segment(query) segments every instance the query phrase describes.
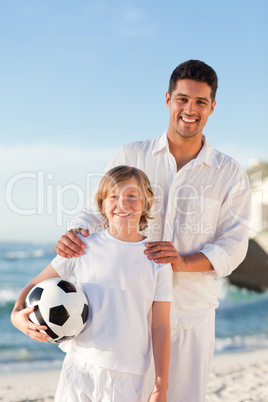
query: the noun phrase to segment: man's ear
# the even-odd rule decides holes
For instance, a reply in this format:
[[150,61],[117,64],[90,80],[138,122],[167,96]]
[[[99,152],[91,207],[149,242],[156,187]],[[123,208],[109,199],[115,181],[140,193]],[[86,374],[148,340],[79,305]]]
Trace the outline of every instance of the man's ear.
[[212,103],[211,107],[211,111],[210,111],[209,115],[212,115],[214,111],[216,105],[216,101],[215,99]]
[[166,107],[170,108],[170,100],[171,98],[169,92],[166,92],[165,97],[165,103]]

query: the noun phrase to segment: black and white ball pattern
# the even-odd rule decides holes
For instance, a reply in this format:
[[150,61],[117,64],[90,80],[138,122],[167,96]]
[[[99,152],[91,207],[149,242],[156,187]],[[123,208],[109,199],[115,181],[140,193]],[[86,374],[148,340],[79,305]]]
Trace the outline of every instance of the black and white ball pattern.
[[47,326],[47,330],[41,332],[46,332],[50,337],[49,341],[53,343],[59,343],[73,338],[79,334],[85,327],[88,316],[89,308],[87,299],[82,289],[79,288],[71,282],[57,278],[51,278],[37,284],[28,294],[25,303],[26,307],[35,306],[34,311],[29,315],[29,319],[36,324]]

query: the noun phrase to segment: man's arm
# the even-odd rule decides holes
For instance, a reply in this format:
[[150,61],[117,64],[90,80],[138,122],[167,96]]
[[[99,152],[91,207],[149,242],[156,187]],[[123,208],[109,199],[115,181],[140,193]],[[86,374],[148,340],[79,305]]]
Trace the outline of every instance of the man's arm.
[[159,263],[171,263],[173,271],[178,272],[214,272],[219,277],[223,277],[229,275],[245,258],[248,246],[248,232],[250,212],[250,206],[251,192],[249,182],[245,172],[240,179],[232,185],[221,207],[217,222],[215,222],[216,228],[215,239],[213,243],[206,244],[199,252],[184,256],[180,255],[172,243],[163,241],[158,242],[148,243],[145,253],[149,258]]

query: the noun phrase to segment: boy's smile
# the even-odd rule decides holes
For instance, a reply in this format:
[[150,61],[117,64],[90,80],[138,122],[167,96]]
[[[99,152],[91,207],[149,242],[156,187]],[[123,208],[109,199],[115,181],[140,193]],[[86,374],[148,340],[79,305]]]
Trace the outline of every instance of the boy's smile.
[[127,217],[131,215],[133,214],[131,213],[122,213],[124,212],[120,213],[121,212],[117,213],[119,212],[114,212],[115,215],[121,217]]
[[103,201],[103,211],[109,222],[109,232],[114,234],[117,233],[129,235],[139,233],[139,224],[141,216],[143,212],[143,200],[141,196],[138,183],[135,177],[132,177],[129,181],[118,184]]

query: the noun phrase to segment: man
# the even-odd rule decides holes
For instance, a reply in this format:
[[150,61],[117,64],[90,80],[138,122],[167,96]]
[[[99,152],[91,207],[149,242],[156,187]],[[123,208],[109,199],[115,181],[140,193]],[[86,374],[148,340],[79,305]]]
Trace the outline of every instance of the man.
[[[107,168],[124,164],[137,167],[145,171],[153,185],[156,197],[154,208],[154,217],[146,234],[152,242],[147,244],[146,255],[157,262],[172,263],[173,273],[173,300],[171,312],[171,354],[168,402],[204,402],[208,376],[214,351],[215,329],[215,310],[218,305],[219,288],[215,279],[229,275],[241,262],[245,257],[248,245],[247,224],[250,212],[250,188],[246,173],[233,159],[212,148],[203,134],[203,130],[216,105],[217,76],[214,70],[203,62],[196,60],[189,60],[179,65],[172,73],[166,99],[166,105],[171,112],[167,132],[160,137],[123,146],[114,157]],[[69,231],[58,243],[56,250],[62,256],[78,255],[82,252],[82,241],[76,237],[76,231]],[[88,228],[91,233],[100,222],[90,207],[85,207],[78,218],[75,227]],[[81,234],[89,235],[84,229]]]

